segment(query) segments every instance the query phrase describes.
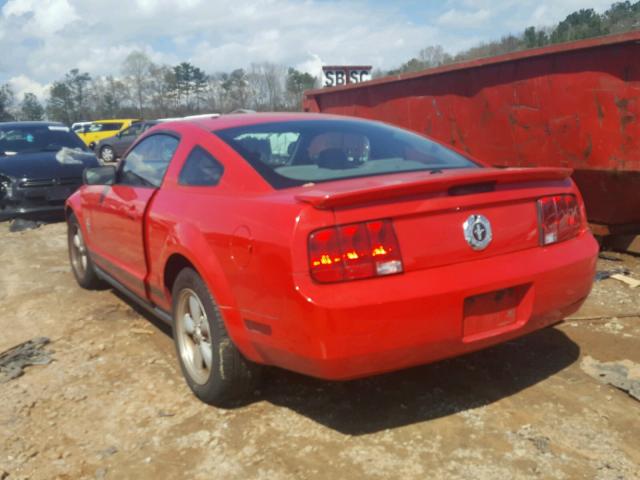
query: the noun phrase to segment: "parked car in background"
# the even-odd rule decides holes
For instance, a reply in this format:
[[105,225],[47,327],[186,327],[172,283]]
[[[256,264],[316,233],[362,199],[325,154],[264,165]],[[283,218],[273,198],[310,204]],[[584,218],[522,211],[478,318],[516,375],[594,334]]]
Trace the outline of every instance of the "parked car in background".
[[67,200],[68,242],[72,270],[81,287],[92,288],[105,281],[172,325],[179,361],[189,387],[204,402],[223,405],[247,393],[254,386],[260,364],[273,365],[325,379],[342,380],[378,374],[471,352],[553,325],[578,309],[589,293],[594,278],[598,246],[586,225],[583,201],[566,168],[497,169],[420,135],[381,123],[317,114],[244,114],[160,124],[140,136],[119,164],[85,170],[86,184]]
[[22,217],[44,216],[57,213],[62,215],[65,200],[82,184],[82,173],[86,167],[96,167],[100,165],[95,157],[69,128],[60,123],[38,122],[12,122],[0,124],[0,220]]
[[138,136],[153,126],[159,123],[158,119],[157,120],[147,121],[138,122],[110,137],[98,141],[94,148],[96,155],[104,162],[113,162],[120,158],[132,144]]
[[78,135],[90,149],[94,149],[97,142],[102,139],[112,136],[136,123],[142,121],[139,119],[111,119],[107,120],[99,120],[91,122],[89,126],[85,128],[83,132],[79,132]]

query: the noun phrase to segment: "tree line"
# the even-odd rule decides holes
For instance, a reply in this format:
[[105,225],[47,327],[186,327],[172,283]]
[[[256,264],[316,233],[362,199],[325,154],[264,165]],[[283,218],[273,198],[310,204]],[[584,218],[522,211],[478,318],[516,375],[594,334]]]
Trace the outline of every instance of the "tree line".
[[388,71],[377,70],[372,76],[376,77],[423,70],[453,63],[500,55],[512,52],[605,35],[623,33],[640,27],[640,1],[633,3],[628,1],[614,3],[600,15],[593,9],[581,9],[570,14],[557,25],[550,27],[541,27],[529,26],[519,34],[509,34],[498,40],[482,43],[467,50],[454,55],[447,53],[442,46],[430,46],[421,50],[417,56],[404,63],[398,68]]
[[188,62],[183,62],[175,66],[157,65],[142,51],[134,51],[127,56],[120,68],[120,76],[108,75],[94,78],[90,73],[72,69],[63,78],[52,83],[44,104],[40,103],[34,94],[27,92],[18,104],[8,85],[0,86],[0,121],[16,118],[22,120],[39,120],[45,118],[67,124],[101,118],[167,118],[209,112],[227,112],[242,108],[260,111],[269,110],[299,110],[303,91],[315,86],[316,78],[307,73],[268,62],[250,65],[249,69],[238,69],[228,73],[207,74],[200,68]]
[[[0,121],[15,120],[39,120],[46,119],[70,124],[77,121],[124,117],[157,118],[181,116],[206,112],[224,113],[243,108],[259,111],[300,110],[303,92],[317,85],[318,79],[309,74],[281,65],[268,62],[251,64],[249,68],[211,74],[188,62],[172,66],[155,64],[143,51],[133,51],[122,63],[118,74],[94,77],[89,73],[74,68],[50,86],[47,97],[42,104],[35,94],[27,92],[18,100],[8,84],[0,85]],[[629,31],[640,27],[640,0],[635,3],[628,1],[614,3],[600,15],[592,9],[581,9],[569,15],[554,27],[529,27],[519,34],[511,34],[494,41],[480,44],[455,55],[447,53],[442,46],[429,46],[421,50],[417,56],[402,64],[399,68],[387,71],[375,70],[374,77],[422,70],[456,62],[497,55],[564,42]]]

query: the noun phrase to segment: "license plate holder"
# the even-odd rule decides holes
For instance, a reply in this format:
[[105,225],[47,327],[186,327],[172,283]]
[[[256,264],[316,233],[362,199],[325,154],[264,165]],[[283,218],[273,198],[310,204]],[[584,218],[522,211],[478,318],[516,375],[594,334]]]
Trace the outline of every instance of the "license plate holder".
[[467,341],[495,334],[514,328],[516,324],[522,321],[521,308],[522,301],[528,291],[529,285],[522,285],[498,290],[465,298],[464,304],[463,336]]

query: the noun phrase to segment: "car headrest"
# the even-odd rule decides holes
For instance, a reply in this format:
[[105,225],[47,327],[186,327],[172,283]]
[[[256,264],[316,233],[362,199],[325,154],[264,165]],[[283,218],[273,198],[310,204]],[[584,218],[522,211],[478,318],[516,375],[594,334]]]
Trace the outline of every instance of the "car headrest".
[[349,159],[343,150],[338,148],[330,148],[324,150],[319,153],[318,157],[317,164],[320,168],[335,169],[342,169],[350,167]]

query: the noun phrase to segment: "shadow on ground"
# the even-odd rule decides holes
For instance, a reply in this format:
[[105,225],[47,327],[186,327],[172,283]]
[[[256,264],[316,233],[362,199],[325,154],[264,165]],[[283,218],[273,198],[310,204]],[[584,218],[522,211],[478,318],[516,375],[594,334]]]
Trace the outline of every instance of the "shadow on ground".
[[105,284],[105,289],[111,289],[112,293],[131,308],[134,311],[139,315],[143,317],[156,327],[159,330],[170,338],[172,338],[172,327],[145,309],[134,302],[121,292]]
[[[548,328],[524,337],[474,353],[428,365],[369,378],[345,382],[328,382],[275,368],[265,369],[262,385],[257,393],[237,407],[261,401],[265,401],[291,410],[329,428],[348,435],[363,435],[431,420],[487,405],[515,394],[546,379],[569,366],[579,358],[580,347],[558,329]],[[114,293],[171,338],[171,328],[118,293]]]
[[514,341],[461,357],[407,370],[349,382],[326,382],[284,371],[274,369],[267,372],[260,398],[276,405],[288,408],[334,430],[351,435],[363,435],[438,418],[490,404],[527,388],[566,368],[579,358],[579,347],[558,329],[549,328]]

